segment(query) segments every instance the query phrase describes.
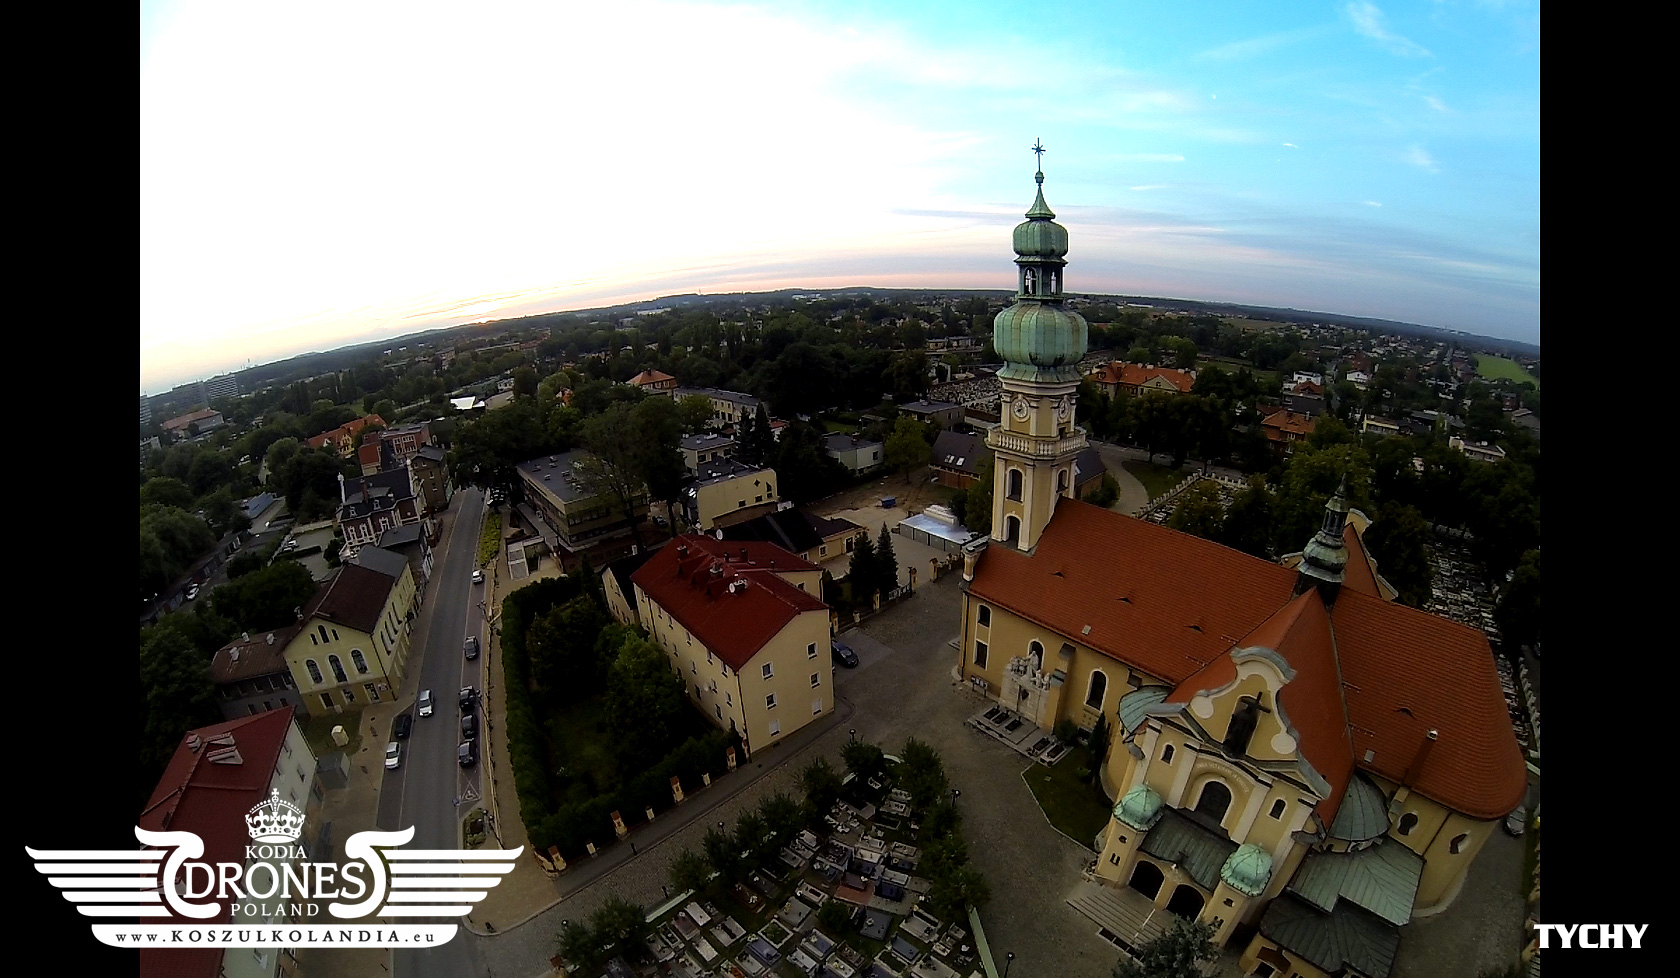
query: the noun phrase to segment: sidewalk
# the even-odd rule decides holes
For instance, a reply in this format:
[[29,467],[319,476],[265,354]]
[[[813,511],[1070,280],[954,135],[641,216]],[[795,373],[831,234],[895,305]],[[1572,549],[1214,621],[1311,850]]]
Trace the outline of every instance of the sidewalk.
[[[326,791],[319,818],[330,827],[330,853],[310,853],[315,860],[346,862],[343,845],[353,833],[378,829],[377,821],[385,771],[383,754],[395,716],[411,709],[418,694],[412,678],[418,674],[425,650],[417,641],[410,649],[403,681],[394,698],[364,706],[361,712],[362,742],[360,750],[348,760],[348,775],[346,788]],[[347,978],[390,973],[390,950],[382,948],[317,948],[299,948],[296,953],[300,975],[309,978],[343,977]],[[428,635],[438,576],[434,574],[423,590],[422,604],[410,634],[418,638]],[[441,529],[437,551],[447,550],[456,513],[447,510],[437,518]]]

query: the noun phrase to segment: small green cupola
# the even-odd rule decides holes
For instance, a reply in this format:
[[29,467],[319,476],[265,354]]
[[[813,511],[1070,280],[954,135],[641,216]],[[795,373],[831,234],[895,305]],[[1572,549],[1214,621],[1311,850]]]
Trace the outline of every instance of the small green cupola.
[[1299,565],[1295,593],[1300,594],[1316,586],[1327,602],[1334,602],[1344,578],[1349,555],[1344,537],[1344,533],[1349,506],[1346,497],[1346,477],[1344,476],[1335,492],[1327,502],[1321,527],[1304,549],[1302,559]]
[[1128,790],[1113,810],[1113,817],[1134,829],[1141,831],[1149,830],[1159,819],[1164,805],[1160,795],[1146,784],[1139,784]]
[[1273,863],[1271,855],[1260,846],[1251,843],[1241,845],[1228,857],[1221,870],[1221,878],[1233,888],[1249,897],[1259,896],[1267,887],[1271,878]]
[[[1014,228],[1013,241],[1018,269],[1018,291],[1014,303],[994,317],[993,346],[1007,363],[999,377],[1035,381],[1078,380],[1077,366],[1087,349],[1088,327],[1082,316],[1063,308],[1065,256],[1069,245],[1068,231],[1053,220],[1055,215],[1044,199],[1043,188],[1044,176],[1041,166],[1034,176],[1038,186],[1034,203],[1026,214],[1027,220]],[[1032,150],[1041,156],[1045,149],[1037,142]]]

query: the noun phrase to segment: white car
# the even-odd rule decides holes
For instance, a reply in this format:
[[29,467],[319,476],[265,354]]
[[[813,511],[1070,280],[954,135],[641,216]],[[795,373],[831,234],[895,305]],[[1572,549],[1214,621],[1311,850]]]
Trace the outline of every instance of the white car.
[[434,707],[434,703],[431,690],[428,689],[421,692],[419,698],[419,716],[424,717],[432,715]]
[[484,580],[484,574],[482,569],[474,569],[471,576],[471,582],[474,584],[481,584]]
[[385,757],[385,768],[389,770],[398,768],[401,761],[401,752],[400,743],[396,741],[388,742]]
[[185,594],[186,600],[194,600],[199,593],[200,589],[199,585],[194,584],[188,588]]

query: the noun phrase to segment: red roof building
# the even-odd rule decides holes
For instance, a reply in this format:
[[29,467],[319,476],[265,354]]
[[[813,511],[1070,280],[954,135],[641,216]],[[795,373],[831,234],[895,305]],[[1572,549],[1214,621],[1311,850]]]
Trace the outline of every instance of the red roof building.
[[1103,388],[1110,398],[1121,392],[1134,396],[1149,390],[1159,390],[1169,393],[1190,393],[1196,377],[1193,372],[1169,368],[1114,361],[1099,368],[1086,376]]
[[1285,409],[1266,415],[1262,422],[1262,432],[1278,453],[1285,456],[1293,454],[1297,443],[1305,440],[1315,429],[1315,419],[1312,415],[1298,413]]
[[662,394],[669,395],[678,385],[678,380],[673,376],[654,369],[648,369],[631,378],[627,383],[651,394]]

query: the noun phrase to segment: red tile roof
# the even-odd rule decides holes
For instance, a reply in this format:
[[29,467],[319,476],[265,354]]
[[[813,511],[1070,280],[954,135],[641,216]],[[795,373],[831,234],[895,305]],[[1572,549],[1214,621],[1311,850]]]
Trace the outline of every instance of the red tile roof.
[[[976,598],[996,604],[1170,685],[1183,683],[1234,648],[1270,642],[1298,671],[1284,705],[1315,768],[1337,787],[1326,731],[1344,700],[1354,763],[1475,818],[1500,818],[1521,802],[1527,771],[1508,718],[1486,637],[1476,630],[1363,593],[1361,586],[1344,586],[1323,630],[1301,597],[1293,597],[1294,571],[1193,536],[1073,500],[1062,500],[1031,557],[998,545],[984,550],[969,588]],[[1426,729],[1441,731],[1426,763],[1406,777]],[[1362,760],[1367,749],[1376,751],[1371,762]]]
[[1379,598],[1383,596],[1362,541],[1353,524],[1350,522],[1345,525],[1343,537],[1348,551],[1348,562],[1344,573],[1343,590],[1351,589]]
[[662,384],[669,382],[674,382],[678,379],[657,369],[645,370],[629,380],[628,383],[639,387],[647,385]]
[[335,444],[341,439],[346,437],[353,438],[365,428],[369,423],[376,423],[383,427],[387,425],[378,414],[371,414],[366,416],[354,419],[339,427],[316,435],[308,439],[307,443],[310,447],[319,448],[326,446],[329,442]]
[[1098,383],[1139,386],[1152,379],[1159,377],[1166,380],[1181,392],[1189,393],[1194,383],[1194,374],[1176,369],[1113,361],[1091,375]]
[[[204,840],[205,852],[199,861],[245,863],[244,848],[250,842],[244,815],[267,797],[283,744],[292,723],[293,707],[285,707],[190,731],[184,736],[136,824],[150,831],[191,831]],[[213,978],[220,974],[223,950],[218,948],[139,951],[139,974],[145,978]],[[199,925],[232,920],[226,903],[217,917],[209,921],[169,917],[147,919],[153,923],[179,922]],[[224,736],[230,738],[238,761],[230,764],[226,746],[213,742]]]
[[1292,432],[1299,435],[1310,435],[1315,427],[1315,417],[1305,414],[1300,414],[1287,410],[1282,410],[1266,416],[1262,423],[1265,428],[1274,430],[1267,432],[1268,437],[1275,439],[1273,432]]
[[799,614],[828,609],[819,598],[779,578],[778,572],[819,570],[816,566],[773,544],[760,541],[720,541],[704,535],[684,535],[664,546],[632,575],[632,580],[650,598],[737,672]]

